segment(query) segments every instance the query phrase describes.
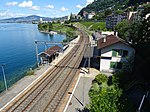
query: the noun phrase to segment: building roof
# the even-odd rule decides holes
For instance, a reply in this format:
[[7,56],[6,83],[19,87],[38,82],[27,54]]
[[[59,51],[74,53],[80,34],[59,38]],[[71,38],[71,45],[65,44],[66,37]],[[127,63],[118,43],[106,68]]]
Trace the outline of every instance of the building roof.
[[114,44],[121,42],[125,44],[130,45],[128,44],[122,39],[117,36],[113,35],[109,35],[105,37],[105,38],[106,39],[104,43],[104,38],[103,38],[99,39],[97,43],[97,48],[99,49],[103,49],[101,48],[107,47]]
[[61,50],[61,47],[57,45],[53,46],[47,50],[43,52],[42,52],[38,55],[45,54],[50,57],[51,56],[57,52]]
[[101,32],[96,32],[93,34],[95,37],[96,38],[101,38],[102,36]]

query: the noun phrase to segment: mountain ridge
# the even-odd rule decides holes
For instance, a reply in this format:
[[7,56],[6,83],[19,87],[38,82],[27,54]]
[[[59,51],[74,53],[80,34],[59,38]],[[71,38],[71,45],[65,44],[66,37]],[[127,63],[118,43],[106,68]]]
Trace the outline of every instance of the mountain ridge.
[[94,2],[88,5],[79,11],[81,12],[77,13],[82,16],[84,11],[89,12],[94,11],[95,13],[99,13],[103,12],[108,9],[112,10],[113,11],[122,10],[126,9],[130,6],[136,6],[137,4],[140,5],[144,3],[149,2],[149,0],[133,0],[135,1],[131,0],[94,0]]
[[55,18],[46,17],[42,17],[37,15],[29,15],[31,16],[19,17],[12,18],[2,19],[1,18],[0,23],[20,23],[22,22],[29,23],[41,21],[40,20],[41,17],[43,21],[48,21],[57,20],[66,19],[67,17],[67,16]]

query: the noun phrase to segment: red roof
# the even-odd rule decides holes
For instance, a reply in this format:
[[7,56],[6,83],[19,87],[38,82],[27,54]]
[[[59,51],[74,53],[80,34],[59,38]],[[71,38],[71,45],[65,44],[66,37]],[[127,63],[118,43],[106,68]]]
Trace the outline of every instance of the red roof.
[[51,56],[57,52],[61,50],[61,47],[57,45],[53,46],[44,52],[42,52],[38,55],[44,54],[42,53],[49,55],[47,56]]
[[106,40],[104,43],[104,38],[99,39],[97,44],[99,45],[97,45],[98,49],[99,49],[112,45],[119,42],[125,43],[126,42],[122,39],[114,35],[108,35],[107,37],[106,35]]

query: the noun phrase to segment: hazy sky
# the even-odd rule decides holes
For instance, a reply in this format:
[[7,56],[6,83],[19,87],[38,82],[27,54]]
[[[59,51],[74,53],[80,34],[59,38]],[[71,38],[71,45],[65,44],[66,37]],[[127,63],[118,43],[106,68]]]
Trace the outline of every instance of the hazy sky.
[[84,7],[88,4],[94,1],[95,0],[26,0],[1,0],[0,7],[0,19],[8,18],[12,17],[16,17],[32,15],[37,15],[47,17],[59,17],[69,15],[71,12],[77,14],[80,10],[80,9]]

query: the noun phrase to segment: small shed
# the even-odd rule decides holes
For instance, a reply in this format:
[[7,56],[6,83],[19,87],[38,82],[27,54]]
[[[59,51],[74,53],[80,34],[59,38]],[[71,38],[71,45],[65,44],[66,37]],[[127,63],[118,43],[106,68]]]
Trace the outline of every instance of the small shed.
[[42,64],[50,63],[57,57],[58,57],[59,54],[62,50],[60,46],[56,45],[54,46],[53,46],[47,50],[43,52],[39,53],[40,59]]

